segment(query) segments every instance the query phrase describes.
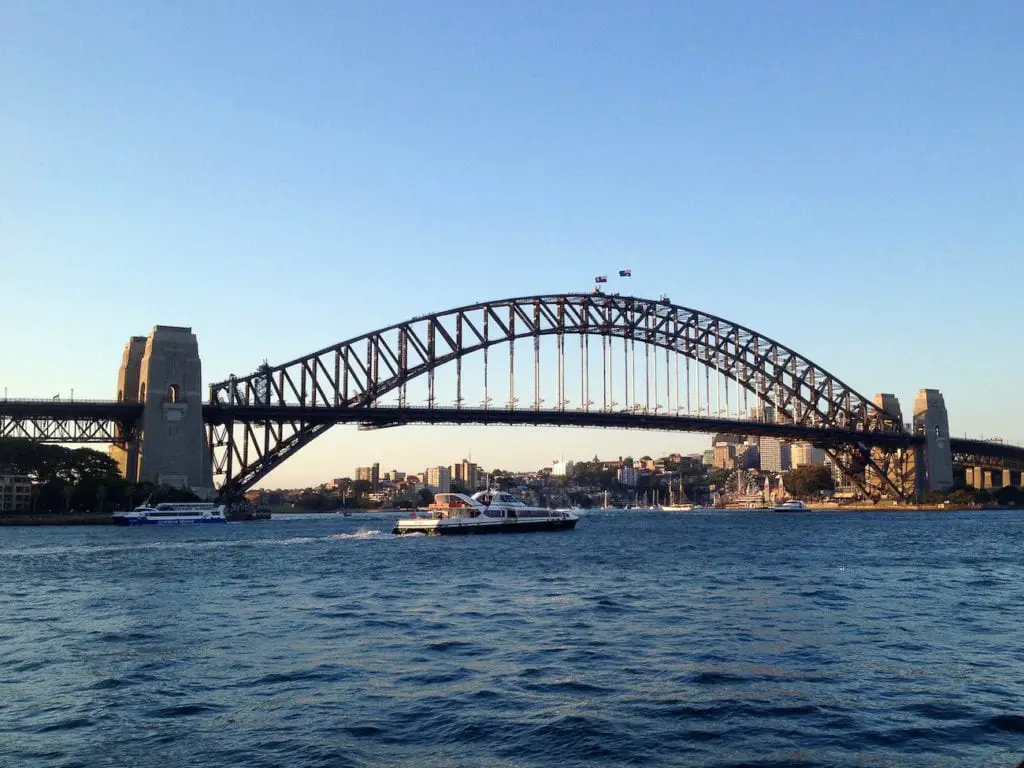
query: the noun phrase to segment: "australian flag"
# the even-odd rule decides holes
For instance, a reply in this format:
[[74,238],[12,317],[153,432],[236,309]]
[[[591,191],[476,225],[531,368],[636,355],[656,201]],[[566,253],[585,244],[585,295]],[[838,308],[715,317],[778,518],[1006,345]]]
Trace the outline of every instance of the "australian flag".
[[605,275],[601,275],[603,276],[599,276],[595,277],[595,282],[598,283],[605,283],[608,281],[608,277]]
[[619,270],[619,273],[618,273],[620,277],[630,277],[631,275],[631,269],[626,269],[622,270]]

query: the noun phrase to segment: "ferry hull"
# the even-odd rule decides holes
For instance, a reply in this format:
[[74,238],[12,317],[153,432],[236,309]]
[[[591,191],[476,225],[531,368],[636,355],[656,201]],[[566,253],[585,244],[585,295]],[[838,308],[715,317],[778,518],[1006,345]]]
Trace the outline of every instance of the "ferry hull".
[[115,525],[129,526],[152,525],[181,525],[204,524],[222,524],[228,521],[222,518],[192,519],[184,519],[180,520],[168,519],[157,520],[151,519],[116,517],[112,518]]
[[393,529],[393,534],[402,535],[417,533],[429,535],[459,536],[474,535],[569,530],[574,529],[579,519],[571,519],[509,521],[481,522],[435,521],[431,520],[417,521],[399,521]]

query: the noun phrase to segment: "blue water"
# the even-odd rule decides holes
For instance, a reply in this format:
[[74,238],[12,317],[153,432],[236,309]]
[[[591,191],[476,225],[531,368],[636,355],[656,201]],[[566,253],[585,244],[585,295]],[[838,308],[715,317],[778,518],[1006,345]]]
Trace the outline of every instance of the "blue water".
[[1015,766],[1024,756],[1024,546],[1024,512],[924,513],[603,512],[586,515],[574,532],[446,539],[389,536],[392,518],[325,517],[215,526],[115,528],[0,528],[0,766]]

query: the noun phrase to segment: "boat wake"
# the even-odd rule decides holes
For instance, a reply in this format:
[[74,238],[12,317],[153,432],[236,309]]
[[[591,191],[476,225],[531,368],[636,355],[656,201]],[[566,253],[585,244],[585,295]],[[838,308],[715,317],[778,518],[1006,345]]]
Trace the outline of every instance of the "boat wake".
[[383,532],[379,530],[361,530],[351,533],[346,533],[334,534],[328,537],[330,540],[360,540],[383,539],[392,539],[400,537],[393,534]]
[[336,541],[360,541],[389,540],[402,538],[391,533],[374,529],[320,536],[299,536],[275,538],[254,538],[178,541],[132,542],[70,546],[50,546],[22,547],[7,549],[0,548],[0,557],[38,557],[91,556],[129,552],[180,550],[204,550],[230,548],[298,546]]

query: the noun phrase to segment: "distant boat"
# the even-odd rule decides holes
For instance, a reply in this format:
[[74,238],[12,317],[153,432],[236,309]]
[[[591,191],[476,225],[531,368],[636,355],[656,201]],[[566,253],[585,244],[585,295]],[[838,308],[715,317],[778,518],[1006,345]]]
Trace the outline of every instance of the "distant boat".
[[670,482],[669,491],[669,496],[668,503],[657,506],[662,511],[692,511],[694,506],[687,498],[683,489],[682,480],[680,476],[678,495],[677,499],[673,499],[673,490]]
[[393,532],[398,535],[416,533],[431,535],[454,535],[565,530],[572,530],[578,521],[578,516],[568,511],[551,510],[529,506],[513,495],[499,491],[476,492],[472,497],[459,493],[442,493],[436,494],[434,503],[429,506],[430,518],[419,518],[414,511],[412,519],[401,519],[396,521]]
[[803,501],[797,500],[790,500],[774,506],[774,511],[810,511],[810,508]]

